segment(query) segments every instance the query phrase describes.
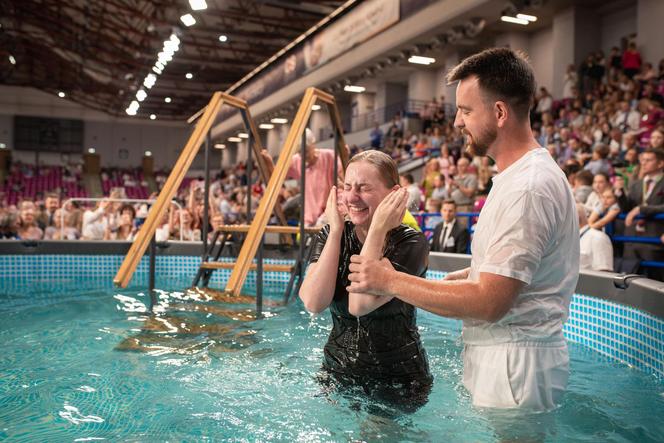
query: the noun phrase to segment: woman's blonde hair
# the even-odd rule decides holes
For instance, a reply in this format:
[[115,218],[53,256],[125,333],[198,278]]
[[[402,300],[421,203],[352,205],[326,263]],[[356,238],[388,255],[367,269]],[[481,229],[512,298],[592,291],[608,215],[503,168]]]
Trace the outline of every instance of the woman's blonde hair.
[[348,164],[364,161],[370,163],[378,169],[381,179],[388,189],[396,185],[399,185],[399,174],[394,160],[388,155],[380,151],[374,150],[367,150],[354,155],[350,160]]

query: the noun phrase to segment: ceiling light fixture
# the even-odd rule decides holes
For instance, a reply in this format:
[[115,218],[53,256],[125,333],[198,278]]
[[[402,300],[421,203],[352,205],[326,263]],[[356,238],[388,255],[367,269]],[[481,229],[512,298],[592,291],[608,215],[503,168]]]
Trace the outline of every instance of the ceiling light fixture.
[[186,73],[185,76],[187,79],[191,79],[193,78],[193,74],[191,73]]
[[142,89],[141,89],[137,91],[136,96],[137,100],[140,102],[144,101],[147,96],[147,93]]
[[64,98],[65,97],[65,93],[61,91],[59,91],[57,95],[61,98]]
[[259,127],[261,129],[269,130],[274,128],[274,124],[268,123],[262,123],[264,124],[260,124]]
[[229,137],[228,140],[230,142],[238,143],[242,142],[242,139],[238,137]]
[[126,113],[131,116],[137,115],[136,114],[140,106],[138,101],[134,100],[135,101],[132,101],[126,110]]
[[244,139],[248,139],[249,137],[249,135],[247,133],[241,132],[237,134],[237,137]]
[[4,143],[0,143],[0,149],[6,149],[6,144]]
[[171,103],[171,101],[172,101],[170,97],[165,97],[164,100],[166,103]]
[[149,89],[155,84],[157,77],[153,74],[151,73],[147,75],[144,80],[143,85],[144,86]]
[[146,157],[150,157],[152,156],[152,152],[148,150],[146,150],[144,154]]
[[205,0],[189,0],[189,3],[193,11],[194,10],[203,10],[207,9],[207,5]]
[[516,18],[529,21],[529,22],[533,22],[537,21],[537,17],[532,15],[524,14],[519,13],[519,14],[516,15]]
[[182,16],[181,15],[180,19],[184,25],[188,27],[193,26],[196,22],[195,18],[190,14],[186,14]]
[[523,25],[528,25],[529,21],[527,20],[505,15],[504,15],[502,16],[501,17],[501,21],[511,23]]
[[89,148],[88,151],[89,154],[93,154],[97,151],[93,148]]
[[221,143],[218,143],[214,145],[214,148],[219,149],[225,149],[226,147],[226,145]]
[[288,123],[288,119],[284,118],[272,118],[271,121],[271,123],[278,124],[284,124]]
[[311,109],[313,110],[311,111],[317,111],[321,109],[321,106],[316,104],[314,104]]
[[156,115],[155,114],[151,114],[149,118],[152,120],[155,120],[156,119]]
[[228,37],[225,35],[220,35],[219,37],[219,41],[223,43],[227,42],[228,41]]
[[365,91],[366,88],[361,86],[351,85],[347,85],[344,87],[344,91],[349,92],[357,93],[361,93]]
[[14,57],[10,54],[8,57],[11,64],[14,65],[16,64],[16,61]]
[[417,55],[412,55],[408,60],[408,62],[413,64],[428,65],[433,63],[436,61],[435,58],[430,57],[426,57]]

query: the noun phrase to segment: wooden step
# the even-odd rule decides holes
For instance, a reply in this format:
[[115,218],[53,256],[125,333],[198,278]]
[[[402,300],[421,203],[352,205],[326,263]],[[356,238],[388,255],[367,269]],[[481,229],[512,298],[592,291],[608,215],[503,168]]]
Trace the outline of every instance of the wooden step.
[[[293,234],[297,234],[300,232],[300,228],[297,226],[286,226],[268,225],[265,229],[265,233]],[[250,228],[250,225],[225,225],[218,228],[219,232],[229,233],[248,232]],[[322,226],[316,227],[305,227],[305,233],[311,234],[315,234],[319,232]]]
[[[205,262],[201,264],[201,268],[206,269],[235,269],[236,263],[234,262]],[[263,272],[292,272],[294,265],[268,264],[263,264]],[[257,266],[253,262],[248,269],[252,270],[256,270]]]

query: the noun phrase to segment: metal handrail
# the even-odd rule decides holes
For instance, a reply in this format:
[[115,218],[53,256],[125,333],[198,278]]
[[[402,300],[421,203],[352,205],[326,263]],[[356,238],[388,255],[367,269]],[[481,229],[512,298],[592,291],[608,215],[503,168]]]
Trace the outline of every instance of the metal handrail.
[[[112,198],[108,198],[70,198],[63,202],[62,207],[63,209],[66,205],[66,204],[74,201],[81,202],[100,202],[105,201],[109,202],[132,203],[148,203],[153,204],[157,199],[132,199]],[[177,201],[173,200],[170,202],[177,207],[179,211],[180,223],[180,241],[183,241],[182,216],[182,207]],[[64,235],[64,211],[61,211],[61,223],[60,234],[62,238]]]

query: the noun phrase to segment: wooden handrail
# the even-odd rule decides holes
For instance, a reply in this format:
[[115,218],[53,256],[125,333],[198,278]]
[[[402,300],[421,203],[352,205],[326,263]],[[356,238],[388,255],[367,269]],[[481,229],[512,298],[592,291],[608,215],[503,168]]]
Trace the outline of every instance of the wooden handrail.
[[[260,135],[250,114],[247,103],[243,100],[222,92],[215,92],[206,106],[185,146],[158,197],[156,202],[150,209],[148,216],[138,233],[134,241],[114,279],[114,284],[125,288],[131,279],[155,232],[164,212],[168,208],[168,204],[175,194],[211,128],[217,116],[222,105],[226,104],[239,109],[245,113],[253,141],[252,145],[259,170],[264,182],[268,183],[270,177],[268,169],[261,155],[262,147]],[[282,224],[287,224],[281,207],[275,207],[274,211]]]
[[[275,206],[280,189],[285,179],[293,156],[300,148],[300,141],[312,111],[311,108],[317,99],[327,103],[332,122],[338,132],[338,142],[336,148],[340,155],[344,172],[348,161],[348,154],[345,147],[341,122],[335,100],[333,96],[315,88],[311,87],[306,90],[303,98],[286,139],[278,160],[267,186],[245,240],[236,261],[237,265],[233,270],[226,286],[226,291],[233,294],[239,294],[266,228],[270,214]],[[304,194],[304,188],[300,191]]]

